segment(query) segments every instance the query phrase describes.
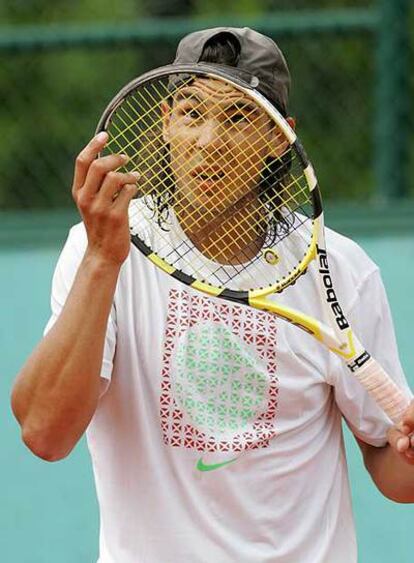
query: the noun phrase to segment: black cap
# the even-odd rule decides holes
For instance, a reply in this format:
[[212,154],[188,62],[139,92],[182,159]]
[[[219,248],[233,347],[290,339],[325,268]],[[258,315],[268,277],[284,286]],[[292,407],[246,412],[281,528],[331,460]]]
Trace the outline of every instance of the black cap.
[[[218,27],[215,28],[197,31],[185,36],[179,43],[174,64],[199,63],[206,42],[215,36],[224,33],[233,34],[240,46],[240,54],[236,68],[243,72],[255,77],[260,81],[256,89],[276,104],[280,110],[287,114],[288,99],[290,83],[290,76],[286,61],[281,51],[274,41],[268,37],[247,27],[243,28]],[[230,72],[233,67],[227,67]]]

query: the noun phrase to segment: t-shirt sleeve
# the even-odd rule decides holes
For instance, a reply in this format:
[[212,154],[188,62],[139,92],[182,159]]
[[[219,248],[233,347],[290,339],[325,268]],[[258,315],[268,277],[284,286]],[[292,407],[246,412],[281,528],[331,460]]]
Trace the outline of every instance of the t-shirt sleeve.
[[[77,225],[70,230],[68,237],[59,257],[54,273],[52,282],[51,299],[51,315],[45,327],[44,334],[48,332],[54,324],[59,316],[62,310],[72,286],[78,269],[83,257],[86,247],[87,240],[85,231],[83,225]],[[109,318],[105,341],[103,360],[101,371],[101,377],[108,381],[111,378],[116,341],[116,311],[113,304]]]
[[[381,365],[408,397],[413,397],[409,388],[400,363],[393,323],[386,294],[379,271],[375,269],[368,274],[357,288],[356,295],[347,312],[347,317],[353,330],[368,351]],[[377,446],[382,446],[386,444],[386,433],[392,422],[375,403],[355,377],[351,374],[343,361],[336,356],[332,354],[330,359],[331,365],[329,380],[333,384],[336,401],[348,425],[354,434],[364,442]]]

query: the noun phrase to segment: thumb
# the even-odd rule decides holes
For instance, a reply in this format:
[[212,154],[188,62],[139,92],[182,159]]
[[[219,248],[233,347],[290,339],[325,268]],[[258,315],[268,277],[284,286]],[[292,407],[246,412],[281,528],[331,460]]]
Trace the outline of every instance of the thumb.
[[404,461],[410,465],[414,466],[414,434],[411,432],[410,434],[410,427],[403,425],[400,427],[393,427],[389,429],[387,436],[390,446]]
[[389,443],[394,450],[399,453],[403,453],[407,451],[410,447],[410,437],[403,431],[404,429],[403,427],[399,428],[394,426],[388,430],[387,437]]

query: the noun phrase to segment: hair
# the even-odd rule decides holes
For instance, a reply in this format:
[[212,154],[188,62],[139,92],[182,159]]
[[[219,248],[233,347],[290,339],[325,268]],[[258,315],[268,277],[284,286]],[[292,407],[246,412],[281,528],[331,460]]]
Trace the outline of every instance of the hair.
[[[266,168],[259,182],[259,197],[269,213],[267,238],[266,245],[270,246],[289,231],[291,220],[282,216],[279,210],[283,202],[280,193],[284,180],[288,174],[291,164],[291,150],[280,158],[267,158]],[[241,52],[241,45],[237,38],[229,32],[221,32],[207,40],[199,60],[201,62],[237,67]],[[166,195],[157,194],[154,204],[153,211],[161,228],[166,229],[165,224],[168,214],[168,209],[172,201],[175,188],[169,172],[169,163],[166,159],[167,172],[164,177],[167,185]],[[274,100],[269,99],[277,108],[279,112],[286,116],[284,112],[278,106]]]
[[220,32],[208,40],[204,46],[199,62],[218,64],[222,64],[228,66],[237,67],[240,58],[241,48],[239,41],[234,35],[228,32]]

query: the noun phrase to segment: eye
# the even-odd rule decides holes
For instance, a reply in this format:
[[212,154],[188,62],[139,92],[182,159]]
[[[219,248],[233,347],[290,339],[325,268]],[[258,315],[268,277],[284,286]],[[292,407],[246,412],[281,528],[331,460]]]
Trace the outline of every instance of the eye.
[[201,118],[201,112],[198,108],[193,106],[194,105],[184,105],[184,104],[178,107],[178,113],[187,120],[189,121],[193,121],[197,120]]
[[188,111],[187,110],[186,115],[192,119],[197,119],[201,117],[201,116],[200,112],[194,109],[192,109]]
[[231,125],[235,125],[241,127],[247,126],[251,124],[252,123],[251,116],[252,115],[241,111],[235,111],[235,112],[228,115],[227,120]]
[[247,117],[247,116],[242,113],[233,113],[229,118],[229,120],[233,123],[238,123],[244,121],[249,121]]

